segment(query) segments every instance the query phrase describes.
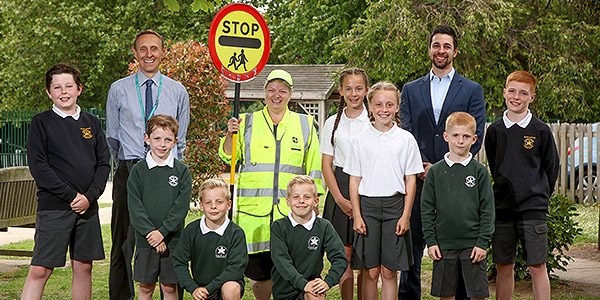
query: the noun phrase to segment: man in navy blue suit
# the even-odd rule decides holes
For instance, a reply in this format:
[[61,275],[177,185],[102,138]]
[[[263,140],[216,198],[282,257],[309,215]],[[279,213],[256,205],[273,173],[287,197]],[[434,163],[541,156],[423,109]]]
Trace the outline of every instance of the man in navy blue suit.
[[[421,298],[421,284],[420,280],[421,266],[421,260],[425,244],[423,237],[421,220],[420,199],[423,182],[431,165],[439,161],[449,151],[448,144],[444,141],[443,136],[447,116],[456,111],[462,111],[471,114],[477,122],[476,133],[479,138],[471,148],[471,153],[476,154],[480,149],[484,134],[485,120],[485,107],[483,90],[480,85],[463,77],[456,73],[453,67],[453,61],[458,52],[458,39],[455,32],[449,25],[438,25],[431,33],[428,46],[429,56],[432,63],[431,71],[423,77],[403,85],[401,99],[400,116],[403,128],[411,132],[414,136],[419,146],[425,172],[418,174],[417,187],[411,218],[410,226],[413,244],[414,264],[409,270],[401,273],[399,288],[398,299],[408,299],[412,300]],[[458,293],[457,298],[463,293]]]

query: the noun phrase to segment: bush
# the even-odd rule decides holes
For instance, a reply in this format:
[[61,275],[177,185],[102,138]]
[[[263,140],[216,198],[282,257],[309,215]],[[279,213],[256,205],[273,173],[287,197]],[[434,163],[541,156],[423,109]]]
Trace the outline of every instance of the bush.
[[[547,217],[548,231],[548,255],[547,270],[549,274],[554,270],[560,270],[565,271],[569,261],[573,259],[564,253],[565,250],[569,250],[569,246],[573,244],[576,238],[582,232],[574,218],[577,214],[575,205],[566,195],[554,194],[550,197],[549,212]],[[518,245],[515,267],[515,278],[519,280],[529,276],[527,265],[523,252],[522,245]],[[493,279],[496,275],[496,270],[495,265],[492,261],[492,251],[491,246],[487,251],[488,271],[488,276]]]
[[[208,47],[204,44],[190,40],[189,42],[167,43],[166,50],[161,67],[161,72],[167,76],[182,83],[188,91],[190,100],[190,121],[187,132],[187,146],[184,156],[184,161],[189,167],[193,179],[192,195],[198,195],[199,186],[205,179],[217,176],[224,170],[224,166],[218,155],[219,138],[222,134],[220,124],[225,123],[229,114],[229,105],[225,95],[225,90],[227,86],[227,81],[215,68],[210,58]],[[135,62],[129,65],[129,75],[137,71],[139,65]]]

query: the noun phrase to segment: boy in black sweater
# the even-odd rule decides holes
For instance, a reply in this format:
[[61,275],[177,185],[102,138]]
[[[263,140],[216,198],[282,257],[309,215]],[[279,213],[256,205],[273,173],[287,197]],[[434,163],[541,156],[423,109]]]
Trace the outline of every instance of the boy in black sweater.
[[[174,267],[181,286],[191,294],[195,300],[215,299],[238,300],[243,296],[244,290],[243,274],[248,261],[245,236],[244,231],[226,216],[231,207],[229,186],[223,179],[208,179],[200,186],[201,200],[200,208],[204,213],[202,218],[192,222],[186,226],[173,256]],[[190,262],[191,266],[192,276],[190,276],[189,267]]]
[[52,109],[37,114],[33,117],[28,134],[27,153],[30,170],[38,188],[38,204],[36,216],[35,244],[30,269],[20,299],[41,299],[45,285],[54,268],[64,266],[68,246],[73,270],[72,291],[72,299],[91,299],[91,281],[92,261],[104,259],[104,252],[99,219],[97,200],[104,190],[110,169],[108,149],[100,122],[96,116],[81,111],[76,101],[82,90],[80,70],[71,65],[59,63],[50,68],[46,73],[46,92],[53,102]]
[[[330,222],[322,218],[317,218],[314,210],[318,205],[317,187],[314,180],[308,175],[298,175],[290,180],[287,187],[287,204],[291,209],[287,217],[274,221],[271,228],[271,254],[274,264],[272,271],[273,283],[273,296],[274,300],[283,299],[325,299],[325,292],[338,283],[348,264],[341,240]],[[323,255],[325,251],[332,266],[324,280],[319,277],[323,267]]]
[[171,151],[177,141],[177,133],[179,126],[177,120],[169,115],[159,114],[150,118],[147,123],[147,133],[144,140],[151,147],[145,159],[137,163],[132,169],[127,183],[128,197],[128,206],[131,224],[135,230],[135,240],[136,248],[134,266],[133,280],[140,282],[138,299],[142,300],[151,299],[156,283],[160,277],[160,285],[164,295],[164,299],[177,299],[177,277],[173,268],[172,255],[183,229],[185,218],[187,214],[191,197],[191,176],[188,168],[185,164],[174,158]]
[[473,159],[470,149],[477,139],[475,118],[464,112],[454,112],[446,119],[446,129],[443,136],[449,147],[449,153],[445,154],[443,159],[431,167],[425,180],[421,198],[421,210],[423,234],[428,247],[428,254],[434,261],[431,295],[448,300],[455,295],[459,276],[463,276],[468,298],[481,299],[489,297],[487,275],[486,250],[494,229],[494,200],[491,181],[486,167]]
[[484,144],[494,182],[494,188],[496,212],[495,231],[492,238],[493,259],[497,268],[497,300],[510,299],[514,289],[514,267],[517,243],[521,242],[532,279],[534,299],[550,299],[550,285],[546,269],[547,255],[547,230],[546,217],[550,197],[554,189],[559,169],[559,159],[553,136],[549,127],[531,114],[528,107],[535,97],[536,78],[527,71],[515,71],[507,77],[506,86],[503,93],[507,107],[502,119],[495,122],[488,128]]

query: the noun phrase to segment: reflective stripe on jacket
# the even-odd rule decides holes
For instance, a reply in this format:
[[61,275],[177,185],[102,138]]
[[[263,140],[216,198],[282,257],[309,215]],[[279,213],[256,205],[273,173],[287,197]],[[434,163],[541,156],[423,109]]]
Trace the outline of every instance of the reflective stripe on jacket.
[[[287,110],[284,116],[277,126],[275,139],[273,124],[266,107],[263,110],[243,115],[241,119],[236,151],[237,163],[240,167],[237,188],[237,213],[233,220],[245,231],[249,253],[256,253],[270,250],[270,226],[274,220],[287,216],[289,209],[285,198],[287,194],[286,190],[288,181],[297,175],[304,174],[314,177],[319,194],[323,194],[321,164],[321,157],[319,151],[319,141],[313,123],[313,117],[302,114],[298,114]],[[219,155],[227,163],[231,163],[231,156],[226,154],[223,150],[224,137],[219,145]]]

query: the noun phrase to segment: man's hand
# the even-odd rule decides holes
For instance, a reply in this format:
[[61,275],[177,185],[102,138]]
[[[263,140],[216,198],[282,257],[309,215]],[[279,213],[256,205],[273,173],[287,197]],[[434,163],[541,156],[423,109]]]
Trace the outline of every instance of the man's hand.
[[472,259],[472,263],[477,263],[481,261],[486,258],[486,250],[478,247],[473,247],[470,257]]
[[146,238],[148,242],[152,247],[156,247],[164,240],[164,236],[158,230],[154,230],[152,231],[146,235]]
[[192,295],[195,300],[206,300],[209,295],[209,293],[205,287],[199,287],[195,289]]
[[424,172],[417,174],[418,178],[424,181],[428,172],[429,168],[433,165],[431,163],[423,162],[422,165],[423,163]]
[[75,213],[79,214],[83,214],[86,212],[90,205],[89,201],[86,196],[82,195],[84,194],[77,193],[76,197],[71,201],[70,206]]
[[428,256],[433,260],[440,260],[442,257],[441,252],[438,245],[433,245],[429,247],[428,248]]

